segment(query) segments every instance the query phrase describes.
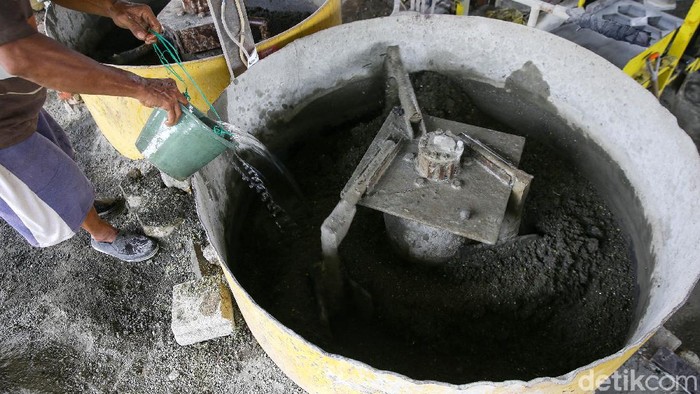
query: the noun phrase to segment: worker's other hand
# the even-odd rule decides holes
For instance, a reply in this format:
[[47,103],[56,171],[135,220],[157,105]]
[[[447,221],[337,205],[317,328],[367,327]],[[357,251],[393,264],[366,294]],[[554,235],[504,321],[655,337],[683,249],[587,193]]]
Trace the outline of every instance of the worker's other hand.
[[168,111],[168,118],[165,125],[171,126],[175,125],[178,121],[182,113],[180,104],[188,105],[186,98],[179,90],[174,80],[166,78],[160,79],[144,78],[140,95],[137,97],[142,105],[153,108],[160,108]]
[[122,28],[130,30],[134,36],[148,44],[153,44],[157,42],[157,37],[153,34],[148,31],[153,30],[161,34],[163,30],[162,26],[149,6],[144,4],[132,3],[128,1],[120,0],[115,0],[110,9],[110,15],[116,25]]

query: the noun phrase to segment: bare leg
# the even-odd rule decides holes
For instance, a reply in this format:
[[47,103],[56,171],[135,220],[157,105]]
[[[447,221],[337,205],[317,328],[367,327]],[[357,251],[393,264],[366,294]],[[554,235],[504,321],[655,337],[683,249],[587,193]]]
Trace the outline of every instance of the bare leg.
[[90,233],[93,239],[100,242],[112,242],[115,240],[118,230],[110,224],[99,217],[93,206],[89,212],[81,227],[89,233]]

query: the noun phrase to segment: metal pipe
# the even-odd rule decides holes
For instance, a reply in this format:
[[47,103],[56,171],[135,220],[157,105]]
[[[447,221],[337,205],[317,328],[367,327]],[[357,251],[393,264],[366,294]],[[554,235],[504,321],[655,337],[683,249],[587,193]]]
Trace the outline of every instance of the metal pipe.
[[537,23],[539,16],[540,12],[540,8],[539,7],[535,7],[533,6],[530,13],[527,24],[528,27],[535,27]]
[[397,94],[402,107],[405,112],[405,116],[409,121],[416,132],[416,135],[425,135],[426,129],[422,113],[420,108],[408,74],[403,65],[399,48],[395,46],[392,46],[387,49],[386,63],[385,65],[388,77],[396,84]]
[[569,19],[568,8],[562,6],[550,4],[540,0],[511,0],[513,1],[530,7],[531,9],[530,17],[529,17],[527,25],[530,27],[535,27],[537,23],[538,18],[541,11],[547,13],[551,14],[565,20]]

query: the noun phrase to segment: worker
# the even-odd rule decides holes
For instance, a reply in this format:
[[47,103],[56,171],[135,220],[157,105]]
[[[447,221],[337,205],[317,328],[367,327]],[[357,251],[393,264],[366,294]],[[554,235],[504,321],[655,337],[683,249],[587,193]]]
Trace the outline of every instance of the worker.
[[[172,79],[145,79],[126,71],[103,65],[39,33],[29,0],[0,0],[0,216],[33,245],[39,247],[52,246],[72,237],[81,227],[91,235],[91,245],[95,249],[124,261],[135,262],[149,259],[158,252],[158,244],[153,238],[119,230],[100,217],[96,207],[93,188],[74,160],[73,150],[64,131],[42,108],[46,98],[46,88],[75,93],[132,97],[148,107],[158,107],[168,111],[167,125],[174,125],[181,115],[180,104],[188,104]],[[148,31],[162,32],[162,27],[149,6],[120,0],[52,0],[56,4],[76,10],[111,18],[117,26],[128,29],[139,39],[151,45],[158,39]],[[109,210],[111,205],[97,204],[101,211]]]

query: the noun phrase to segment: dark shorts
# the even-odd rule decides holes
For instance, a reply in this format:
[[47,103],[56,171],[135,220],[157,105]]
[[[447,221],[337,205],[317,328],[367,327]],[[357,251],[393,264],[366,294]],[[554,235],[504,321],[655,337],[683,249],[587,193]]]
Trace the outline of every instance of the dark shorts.
[[70,238],[78,231],[94,202],[94,192],[91,184],[74,161],[74,153],[65,132],[43,109],[40,114],[36,132],[22,142],[0,150],[0,216],[33,245],[40,247],[52,246]]

